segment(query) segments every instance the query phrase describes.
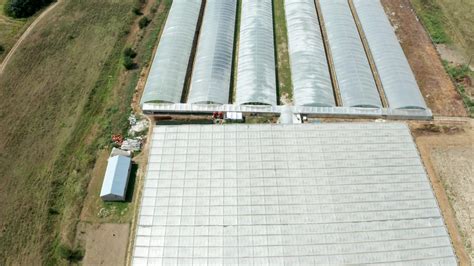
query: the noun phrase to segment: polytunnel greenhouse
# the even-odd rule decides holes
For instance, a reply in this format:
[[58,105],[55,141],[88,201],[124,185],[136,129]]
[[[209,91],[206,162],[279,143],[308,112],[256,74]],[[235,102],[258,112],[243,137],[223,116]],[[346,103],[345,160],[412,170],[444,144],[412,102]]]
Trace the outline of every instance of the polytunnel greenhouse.
[[192,49],[199,16],[201,7],[201,0],[174,0],[168,16],[166,24],[162,34],[158,48],[151,67],[145,88],[142,98],[141,103],[154,102],[159,102],[180,103],[187,72],[188,65]]
[[418,108],[425,109],[427,108],[412,71],[388,19],[379,0],[354,0],[354,4],[363,30],[365,34],[376,67],[390,108]]
[[321,0],[320,3],[323,17],[327,32],[327,35],[336,77],[342,101],[343,106],[352,107],[383,107],[365,51],[349,5],[347,0]]
[[229,100],[233,54],[233,47],[237,4],[236,0],[207,0],[195,61],[191,84],[188,99],[188,103],[208,104],[209,103],[226,104]]
[[246,104],[254,104],[277,105],[275,66],[273,30],[272,0],[262,0],[258,1],[252,0],[242,0],[242,8],[239,45],[236,97],[235,103],[239,105]]
[[285,0],[285,10],[288,34],[289,53],[291,68],[293,88],[293,94],[295,105],[300,106],[335,106],[335,100],[323,41],[319,23],[317,16],[314,0]]

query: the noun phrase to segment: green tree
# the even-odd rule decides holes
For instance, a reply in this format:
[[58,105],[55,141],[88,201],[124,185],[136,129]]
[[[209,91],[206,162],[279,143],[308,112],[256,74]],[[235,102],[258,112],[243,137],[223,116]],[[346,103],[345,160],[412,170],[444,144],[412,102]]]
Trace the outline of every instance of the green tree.
[[4,6],[4,12],[9,16],[16,18],[23,18],[31,16],[36,13],[40,9],[54,1],[55,0],[7,0]]
[[140,29],[142,29],[148,26],[151,21],[148,17],[145,16],[143,17],[139,20],[139,25]]

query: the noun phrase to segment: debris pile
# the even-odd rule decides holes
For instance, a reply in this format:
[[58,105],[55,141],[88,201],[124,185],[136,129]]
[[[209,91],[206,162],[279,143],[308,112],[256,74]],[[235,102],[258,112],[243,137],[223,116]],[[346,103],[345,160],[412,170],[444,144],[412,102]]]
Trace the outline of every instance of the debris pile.
[[105,208],[101,208],[98,213],[97,216],[100,218],[104,218],[110,215],[110,211],[109,211]]
[[147,119],[143,119],[139,120],[137,118],[134,114],[131,114],[129,118],[130,127],[129,134],[131,136],[143,135],[146,134],[146,130],[148,129],[149,125],[149,123]]
[[112,142],[114,142],[116,144],[120,146],[120,144],[121,146],[124,140],[123,136],[119,134],[115,134],[117,135],[112,135]]
[[143,139],[142,137],[138,137],[135,139],[128,139],[124,140],[121,146],[122,151],[123,150],[130,151],[140,151]]

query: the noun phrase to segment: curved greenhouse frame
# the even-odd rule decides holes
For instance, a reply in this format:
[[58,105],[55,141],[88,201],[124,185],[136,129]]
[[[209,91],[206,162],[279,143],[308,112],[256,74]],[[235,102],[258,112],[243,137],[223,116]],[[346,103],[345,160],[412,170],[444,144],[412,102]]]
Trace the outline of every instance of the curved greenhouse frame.
[[141,104],[149,102],[159,102],[180,103],[181,99],[194,40],[199,16],[201,8],[201,0],[174,0],[168,16],[166,24],[160,40],[158,48],[152,64],[143,95],[141,100]]
[[354,0],[353,2],[357,12],[378,72],[390,108],[412,108],[427,109],[426,104],[420,91],[413,73],[389,21],[379,0]]
[[188,97],[188,103],[193,103],[203,104],[212,103],[223,104],[228,103],[231,78],[235,24],[237,4],[236,0],[207,0],[194,66],[189,96]]
[[320,5],[326,29],[337,81],[343,105],[349,107],[374,107],[378,108],[382,107],[381,101],[367,57],[349,5],[347,0],[321,0]]
[[272,0],[242,0],[242,8],[240,32],[238,62],[236,97],[235,103],[239,105],[246,104],[254,104],[277,105],[274,46],[272,4]]
[[291,68],[293,88],[293,95],[296,106],[313,106],[328,107],[336,105],[327,60],[324,44],[316,11],[314,0],[285,0],[285,10],[288,35],[289,53]]

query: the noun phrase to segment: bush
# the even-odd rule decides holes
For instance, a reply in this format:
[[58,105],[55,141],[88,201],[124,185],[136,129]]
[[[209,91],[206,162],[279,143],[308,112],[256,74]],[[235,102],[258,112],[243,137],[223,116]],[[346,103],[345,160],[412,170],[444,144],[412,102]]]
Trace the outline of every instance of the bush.
[[124,67],[128,70],[134,69],[136,65],[133,60],[137,55],[137,54],[131,47],[127,47],[123,52],[123,63]]
[[131,47],[127,47],[124,51],[123,53],[125,57],[126,56],[127,56],[131,58],[135,58],[137,54]]
[[132,12],[136,15],[141,16],[139,15],[143,15],[143,13],[141,11],[140,7],[133,7]]
[[0,55],[4,53],[5,50],[3,46],[1,44],[0,46]]
[[57,251],[60,257],[71,262],[77,262],[81,260],[84,256],[84,251],[81,249],[72,249],[67,246],[63,244],[59,245],[59,246]]
[[55,0],[7,0],[4,6],[4,11],[8,16],[16,18],[23,18],[31,16],[36,13],[40,9],[54,1]]
[[142,29],[148,26],[151,21],[148,17],[145,16],[143,17],[139,20],[139,25],[140,29]]
[[135,66],[135,64],[132,58],[128,56],[124,56],[123,64],[126,69],[129,70],[133,69]]

